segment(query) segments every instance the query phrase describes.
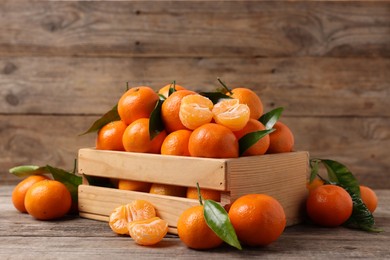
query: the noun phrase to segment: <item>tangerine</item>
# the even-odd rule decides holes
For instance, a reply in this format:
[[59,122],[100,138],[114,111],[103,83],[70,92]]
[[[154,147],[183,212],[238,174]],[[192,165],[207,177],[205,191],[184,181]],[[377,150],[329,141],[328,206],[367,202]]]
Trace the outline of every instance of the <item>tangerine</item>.
[[67,214],[71,208],[72,204],[72,199],[71,195],[69,191],[64,184],[58,181],[54,180],[42,180],[32,185],[28,190],[26,194],[24,203],[27,211],[30,215],[37,219],[42,220],[48,220],[60,218]]
[[121,119],[124,123],[128,125],[138,119],[143,118],[149,118],[152,111],[154,110],[156,103],[159,99],[158,94],[151,88],[147,86],[140,86],[138,87],[131,88],[122,95],[118,102],[117,107],[118,113]]
[[277,153],[290,152],[293,150],[294,144],[294,138],[293,134],[287,125],[279,121],[272,127],[276,130],[269,134],[270,140],[270,144],[267,153]]
[[173,185],[163,184],[157,183],[153,183],[150,189],[149,193],[154,194],[172,196],[181,197],[185,197],[186,193],[186,187],[179,186]]
[[[204,200],[213,200],[217,202],[220,202],[221,196],[221,192],[217,190],[205,189],[200,189],[200,191],[201,195]],[[188,187],[187,190],[186,197],[192,199],[198,199],[198,191],[196,187]]]
[[371,213],[372,213],[376,210],[378,203],[378,199],[375,192],[370,188],[366,186],[360,185],[360,190],[361,198],[364,203]]
[[177,223],[177,229],[178,235],[182,242],[187,246],[194,249],[209,249],[214,248],[220,246],[223,242],[206,223],[203,212],[204,208],[201,204],[197,206],[191,207],[185,210],[180,216]]
[[308,190],[310,192],[318,187],[322,185],[324,185],[324,181],[319,178],[315,178],[312,182],[307,181],[306,186],[306,187]]
[[[254,144],[241,155],[246,156],[261,155],[265,154],[269,147],[270,142],[270,138],[268,134],[263,137]],[[234,133],[238,140],[249,133],[265,130],[266,129],[264,125],[259,121],[251,118],[248,122],[244,127],[244,128],[238,131],[235,131]]]
[[245,104],[249,107],[250,111],[250,118],[252,118],[258,120],[261,116],[263,113],[263,106],[262,102],[260,98],[255,92],[250,89],[246,88],[235,88],[231,92],[225,93],[230,96],[232,96],[231,97],[239,100],[240,104]]
[[190,154],[188,148],[189,139],[192,132],[193,131],[181,129],[183,130],[178,130],[171,133],[167,135],[162,144],[161,149],[161,154],[166,155],[168,155],[189,156]]
[[156,244],[162,240],[168,231],[168,222],[158,217],[154,217],[148,219],[129,222],[127,226],[129,234],[134,240],[137,244],[143,245],[147,246]]
[[189,151],[191,156],[199,157],[218,158],[237,158],[239,155],[238,140],[230,129],[224,126],[214,123],[209,123],[201,126],[194,130],[191,135],[189,141]]
[[139,181],[131,180],[120,179],[118,182],[118,189],[123,190],[137,191],[144,192],[149,192],[151,185],[151,183]]
[[125,205],[121,205],[113,210],[109,217],[109,226],[115,233],[120,234],[129,234],[128,223],[133,221],[149,219],[156,216],[156,212],[154,206],[150,202],[143,200],[135,200],[130,203]]
[[227,127],[233,131],[237,131],[242,129],[247,124],[250,117],[250,111],[249,107],[245,104],[240,104],[240,101],[237,99],[220,99],[214,106],[212,110],[214,120],[217,123]]
[[206,97],[202,96],[198,94],[192,94],[186,96],[182,98],[180,106],[179,115],[180,120],[183,125],[187,128],[193,130],[198,127],[206,123],[210,123],[213,118],[213,114],[211,111],[213,107],[212,101]]
[[44,175],[33,175],[26,178],[18,183],[13,190],[12,195],[12,201],[15,208],[19,211],[23,213],[26,213],[27,211],[25,207],[25,197],[28,190],[32,185],[40,181],[42,181],[48,179],[50,179]]
[[125,130],[127,126],[122,120],[117,120],[119,121],[113,121],[107,124],[100,129],[97,136],[96,143],[96,149],[103,150],[112,150],[123,151],[125,150],[122,141],[122,137]]
[[262,194],[249,194],[240,197],[230,206],[229,213],[229,217],[239,240],[245,244],[251,246],[265,246],[277,240],[284,231],[286,224],[286,218],[284,210],[280,203],[274,198],[268,195]]
[[323,185],[318,187],[310,192],[306,202],[306,207],[307,213],[311,220],[315,223],[322,226],[329,227],[336,227],[344,223],[351,216],[353,208],[353,204],[351,196],[341,187],[334,185]]
[[175,91],[183,90],[187,89],[183,87],[183,86],[175,84],[176,85],[170,84],[168,84],[166,85],[160,89],[159,89],[158,93],[166,98],[169,96],[169,89],[174,87]]
[[127,127],[124,132],[122,139],[123,145],[126,151],[130,152],[151,153],[160,153],[161,146],[166,136],[166,132],[163,130],[156,136],[151,140],[149,130],[149,118],[141,118],[136,120]]
[[163,121],[166,130],[168,134],[169,133],[182,129],[187,129],[182,123],[179,115],[181,102],[182,98],[188,95],[195,94],[197,94],[193,91],[187,90],[180,90],[173,93],[165,100],[164,101],[161,108],[161,117]]

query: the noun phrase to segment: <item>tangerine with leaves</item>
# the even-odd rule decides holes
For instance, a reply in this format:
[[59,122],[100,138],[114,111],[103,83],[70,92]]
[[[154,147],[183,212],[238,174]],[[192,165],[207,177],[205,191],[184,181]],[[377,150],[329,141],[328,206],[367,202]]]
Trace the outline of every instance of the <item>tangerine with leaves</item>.
[[148,246],[156,244],[162,240],[168,231],[168,222],[158,217],[154,217],[147,219],[143,220],[139,220],[133,221],[128,223],[127,227],[130,235],[136,243],[141,245]]
[[165,97],[166,99],[169,95],[169,92],[170,88],[174,88],[175,90],[176,91],[183,90],[187,89],[182,86],[177,84],[173,85],[175,84],[168,84],[166,85],[160,89],[159,88],[158,94],[159,94]]
[[235,88],[232,90],[225,93],[235,99],[238,99],[240,104],[245,104],[249,107],[250,111],[250,118],[256,119],[256,120],[260,118],[263,113],[263,104],[260,98],[255,92],[248,88],[244,88],[240,87],[242,88]]
[[370,188],[366,186],[362,185],[360,185],[360,190],[361,198],[363,202],[371,213],[372,213],[376,210],[378,203],[378,199],[375,192]]
[[180,120],[183,125],[187,128],[193,130],[202,125],[211,122],[213,118],[213,114],[211,110],[213,109],[213,105],[212,101],[208,98],[198,94],[191,94],[193,95],[188,95],[182,98],[180,106],[179,115]]
[[[263,137],[254,144],[241,155],[246,156],[261,155],[265,154],[269,147],[270,142],[270,138],[268,134]],[[235,131],[234,133],[238,140],[247,134],[250,133],[258,131],[266,130],[265,126],[259,121],[251,118],[248,122],[244,127],[244,128],[238,131]]]
[[137,191],[144,192],[149,192],[151,185],[151,183],[139,181],[131,180],[120,179],[119,181],[118,179],[118,189],[123,190]]
[[[204,200],[213,200],[215,201],[220,202],[221,192],[217,190],[205,189],[201,189],[200,191],[201,195]],[[192,199],[198,199],[198,191],[196,187],[188,187],[187,190],[186,197]]]
[[126,151],[130,152],[149,153],[160,153],[161,146],[166,136],[165,130],[161,131],[158,135],[151,139],[149,131],[149,118],[141,118],[136,120],[127,127],[124,132],[122,139],[123,145]]
[[233,131],[237,131],[243,129],[247,123],[250,117],[250,111],[249,107],[245,104],[241,104],[238,99],[220,99],[214,106],[212,110],[213,117],[216,123],[220,124],[227,127]]
[[96,143],[96,149],[103,150],[110,150],[123,151],[125,150],[123,145],[122,138],[124,132],[127,126],[122,120],[116,120],[118,121],[113,121],[107,124],[100,129],[97,136]]
[[151,88],[147,86],[141,86],[137,87],[131,88],[122,95],[118,102],[117,108],[119,116],[124,123],[128,125],[138,119],[143,118],[149,118],[152,111],[153,111],[156,104],[159,99],[158,94]]
[[238,143],[237,139],[233,133],[230,129],[224,126],[214,123],[209,123],[201,126],[194,130],[191,135],[189,141],[189,151],[192,156],[196,157],[219,158],[237,158],[239,155]]
[[290,152],[293,150],[294,144],[294,136],[292,132],[289,127],[285,124],[279,121],[272,127],[276,130],[269,134],[270,140],[270,144],[267,153],[279,153]]
[[69,191],[64,184],[58,181],[54,180],[44,180],[36,183],[31,186],[28,190],[26,194],[24,203],[27,211],[30,215],[37,219],[42,220],[48,220],[60,218],[67,214],[71,208],[72,203],[72,199],[71,195]]
[[239,197],[230,207],[229,212],[229,217],[239,240],[243,243],[250,246],[265,246],[277,240],[284,231],[286,224],[286,218],[284,210],[280,203],[273,197],[263,194],[250,194]]
[[109,226],[115,233],[120,234],[129,234],[128,223],[139,220],[144,220],[156,217],[156,212],[154,206],[150,202],[143,200],[134,200],[128,204],[119,206],[113,210],[109,217]]
[[199,206],[194,206],[187,209],[180,215],[177,224],[177,229],[178,235],[181,240],[184,244],[190,248],[202,250],[215,248],[221,245],[223,241],[216,235],[212,229],[208,226],[204,217],[204,205],[197,205]]
[[167,135],[162,144],[161,149],[161,154],[166,155],[188,156],[190,156],[190,154],[188,148],[189,139],[192,132],[193,131],[183,129],[182,130],[178,130],[171,133]]
[[310,192],[306,202],[306,210],[309,217],[313,222],[319,225],[327,227],[336,227],[342,225],[351,216],[353,209],[353,202],[351,196],[342,187],[335,185],[323,185],[318,187]]
[[189,95],[196,94],[194,91],[186,90],[180,90],[173,93],[165,100],[164,101],[161,108],[161,117],[165,127],[165,130],[169,133],[182,129],[187,129],[182,123],[179,116],[181,101],[184,97]]
[[18,183],[13,190],[12,195],[12,201],[15,208],[19,211],[23,213],[27,212],[25,205],[25,197],[28,190],[32,185],[40,181],[50,179],[44,175],[33,175],[26,178]]

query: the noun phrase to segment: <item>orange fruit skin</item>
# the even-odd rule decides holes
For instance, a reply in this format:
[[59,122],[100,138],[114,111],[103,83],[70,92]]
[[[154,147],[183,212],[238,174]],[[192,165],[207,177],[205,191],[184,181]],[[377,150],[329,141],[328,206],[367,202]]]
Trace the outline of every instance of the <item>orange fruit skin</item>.
[[43,175],[33,175],[26,178],[18,183],[13,190],[12,195],[12,201],[15,208],[19,211],[23,213],[26,213],[27,211],[25,207],[25,203],[24,202],[26,194],[29,188],[34,184],[40,181],[42,181],[50,178]]
[[118,182],[118,189],[123,190],[137,191],[144,192],[149,192],[151,185],[151,183],[143,182],[139,181],[129,180],[120,179]]
[[122,138],[124,132],[127,126],[122,120],[117,120],[119,121],[114,121],[107,124],[100,129],[97,136],[96,143],[96,149],[103,150],[110,150],[123,151],[125,150],[123,145]]
[[306,210],[308,215],[313,222],[319,225],[327,227],[335,227],[339,226],[345,222],[351,216],[353,208],[353,203],[351,198],[347,191],[340,187],[335,185],[323,185],[318,187],[310,192],[306,202]]
[[186,193],[186,187],[171,185],[165,184],[153,183],[150,189],[149,193],[154,194],[172,196],[181,197],[185,197]]
[[168,232],[168,222],[158,217],[155,217],[144,220],[140,220],[129,222],[128,225],[129,234],[137,244],[147,246],[154,245],[161,241]]
[[186,209],[180,216],[177,223],[177,227],[178,235],[181,240],[187,247],[200,250],[215,248],[221,245],[223,241],[209,228],[204,218],[203,211],[203,206],[199,205]]
[[[202,198],[205,200],[213,200],[217,202],[220,202],[221,192],[216,190],[204,189],[202,189],[200,190]],[[192,199],[197,199],[198,201],[198,192],[196,187],[188,187],[187,190],[186,197]]]
[[188,148],[189,139],[192,132],[193,131],[181,129],[183,130],[178,130],[173,132],[168,135],[167,135],[162,144],[161,149],[161,154],[166,155],[188,156],[190,156],[190,154]]
[[289,152],[293,151],[294,143],[294,138],[293,134],[287,125],[279,121],[272,127],[276,130],[275,131],[269,134],[270,140],[270,144],[267,153],[278,153]]
[[[162,95],[166,98],[167,98],[169,94],[169,90],[172,85],[173,88],[173,84],[168,84],[166,85],[160,89],[159,89],[158,93],[161,95]],[[175,84],[175,90],[177,91],[181,90],[185,90],[187,89],[183,87],[183,86]]]
[[42,220],[48,220],[60,218],[67,214],[71,208],[72,202],[71,194],[63,183],[55,180],[44,180],[36,183],[28,189],[25,199],[25,204],[27,212],[32,216],[37,219]]
[[284,231],[286,224],[286,218],[284,210],[280,203],[272,197],[264,194],[249,194],[241,197],[234,201],[229,210],[229,217],[239,240],[243,243],[250,246],[265,246],[277,240]]
[[140,118],[149,118],[151,113],[153,110],[159,98],[158,94],[151,88],[147,86],[141,86],[137,87],[131,88],[122,95],[118,102],[118,108],[117,106],[118,113],[121,119],[124,123],[128,125]]
[[199,127],[193,131],[190,137],[189,142],[189,149],[190,155],[196,157],[219,158],[237,158],[239,155],[238,141],[236,137],[230,129],[224,126],[217,124],[213,123],[209,123]]
[[[269,135],[266,135],[253,145],[246,151],[241,155],[246,156],[262,155],[266,153],[269,147],[270,143],[270,139]],[[247,134],[253,132],[265,130],[265,127],[262,123],[257,120],[251,118],[243,129],[234,132],[234,133],[238,140]]]
[[306,187],[308,190],[310,192],[320,186],[324,185],[324,181],[320,180],[322,179],[316,178],[310,183],[311,182],[307,181],[306,186]]
[[362,200],[372,214],[376,209],[378,204],[378,199],[375,192],[370,188],[366,186],[360,185],[360,189],[361,197]]
[[225,93],[228,95],[239,100],[241,104],[247,104],[250,109],[250,118],[257,119],[259,119],[263,113],[263,104],[260,98],[255,92],[250,89],[246,88],[236,88],[231,91],[233,93]]
[[183,97],[188,95],[195,94],[197,94],[193,91],[187,90],[180,90],[171,94],[163,103],[161,109],[161,117],[163,121],[166,130],[168,134],[169,133],[182,129],[187,129],[181,122],[179,114],[180,110],[181,101]]
[[140,118],[135,121],[128,126],[125,130],[122,139],[123,145],[126,151],[130,152],[149,153],[160,153],[161,146],[166,136],[166,132],[164,131],[161,132],[150,141],[149,128],[149,118]]

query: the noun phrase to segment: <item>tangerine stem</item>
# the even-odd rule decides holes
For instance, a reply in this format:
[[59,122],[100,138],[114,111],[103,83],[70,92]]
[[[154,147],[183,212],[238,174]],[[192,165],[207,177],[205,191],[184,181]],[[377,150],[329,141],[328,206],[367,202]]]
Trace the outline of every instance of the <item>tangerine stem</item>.
[[200,205],[203,205],[203,200],[200,190],[199,184],[197,181],[197,187],[198,197]]
[[219,82],[229,94],[233,94],[231,90],[232,89],[229,89],[223,81],[218,77],[217,79]]

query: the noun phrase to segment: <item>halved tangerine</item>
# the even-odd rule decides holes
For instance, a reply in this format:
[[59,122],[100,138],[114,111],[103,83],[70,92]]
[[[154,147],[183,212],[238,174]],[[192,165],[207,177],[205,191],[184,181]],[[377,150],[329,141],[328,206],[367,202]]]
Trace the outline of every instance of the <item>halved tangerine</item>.
[[162,240],[168,231],[168,222],[158,217],[154,217],[149,219],[130,222],[127,227],[130,235],[134,240],[137,244],[144,245],[149,246],[147,245],[152,245],[156,244]]
[[209,98],[202,96],[198,94],[194,94],[183,97],[181,101],[179,113],[180,120],[183,125],[189,129],[193,130],[202,125],[208,123],[210,123],[213,117],[213,113],[211,111],[213,108],[213,103]]
[[245,104],[240,104],[238,99],[222,99],[216,104],[215,104],[212,110],[213,116],[216,123],[227,127],[233,131],[238,131],[245,127],[245,126],[249,120],[250,116],[250,111],[249,107]]

